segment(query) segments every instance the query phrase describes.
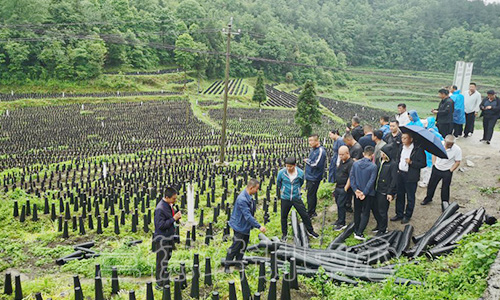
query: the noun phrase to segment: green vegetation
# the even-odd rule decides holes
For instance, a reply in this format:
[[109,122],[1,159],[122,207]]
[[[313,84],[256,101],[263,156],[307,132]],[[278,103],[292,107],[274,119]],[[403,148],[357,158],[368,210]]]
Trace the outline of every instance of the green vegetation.
[[252,98],[252,100],[259,103],[260,108],[261,104],[267,100],[266,89],[265,91],[264,80],[264,74],[261,70],[260,72],[259,70],[256,84]]
[[266,63],[251,60],[247,57],[257,57],[310,65],[320,65],[328,68],[343,69],[346,65],[421,70],[441,70],[452,71],[456,60],[475,61],[475,71],[485,74],[498,74],[500,63],[500,41],[498,16],[500,5],[485,5],[482,1],[452,0],[435,0],[325,1],[313,0],[289,2],[260,0],[252,2],[238,0],[233,2],[197,0],[100,1],[96,2],[39,0],[33,1],[5,0],[0,8],[0,71],[2,83],[17,84],[25,81],[48,80],[78,81],[96,78],[106,70],[158,70],[160,66],[178,64],[181,50],[172,50],[176,46],[197,50],[186,55],[199,58],[187,65],[202,76],[219,77],[223,74],[224,63],[220,54],[224,51],[224,38],[220,31],[234,15],[234,28],[242,30],[241,35],[234,38],[232,49],[235,56],[231,76],[242,77],[254,75],[256,69],[262,69],[268,78],[293,80],[302,83],[309,79],[325,84],[341,84],[346,82],[326,69],[295,68],[291,65]]
[[295,123],[300,126],[301,136],[306,137],[310,136],[312,132],[312,128],[314,124],[319,125],[321,124],[321,113],[319,109],[319,102],[316,96],[316,91],[314,82],[310,81],[307,81],[302,92],[298,98],[297,107],[297,111],[295,115]]

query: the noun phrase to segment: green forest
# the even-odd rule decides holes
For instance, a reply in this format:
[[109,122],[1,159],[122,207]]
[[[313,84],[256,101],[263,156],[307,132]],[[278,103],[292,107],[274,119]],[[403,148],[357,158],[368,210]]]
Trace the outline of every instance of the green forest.
[[[231,75],[240,77],[253,76],[261,69],[269,79],[291,79],[300,82],[311,79],[323,84],[339,83],[338,72],[329,71],[354,66],[452,72],[456,60],[474,61],[476,74],[497,74],[500,70],[500,5],[486,5],[481,1],[453,0],[232,0],[7,0],[0,0],[0,79],[4,84],[24,82],[28,80],[84,80],[94,78],[107,71],[156,70],[166,66],[180,66],[202,77],[214,78],[223,76],[224,65],[225,37],[221,30],[234,17],[233,29],[241,31],[233,38],[232,49]],[[289,64],[264,62],[261,58],[317,66],[327,68],[302,68]]]

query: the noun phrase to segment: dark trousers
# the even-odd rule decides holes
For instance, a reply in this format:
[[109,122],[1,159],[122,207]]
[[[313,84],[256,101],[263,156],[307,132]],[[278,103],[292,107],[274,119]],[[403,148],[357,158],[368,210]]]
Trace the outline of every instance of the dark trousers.
[[337,205],[338,215],[338,219],[336,223],[336,225],[345,225],[346,221],[345,222],[346,214],[346,206],[348,198],[350,201],[350,193],[345,191],[344,188],[335,188],[334,193],[335,200]]
[[474,131],[475,116],[475,112],[471,113],[466,114],[466,122],[464,132],[464,136],[468,136],[468,135],[473,133]]
[[443,137],[443,138],[447,136],[445,135],[451,134],[451,133],[453,129],[452,123],[445,123],[443,124],[439,124],[437,125],[439,132]]
[[417,188],[417,182],[407,182],[408,176],[407,172],[398,171],[397,189],[396,210],[396,215],[402,218],[404,217],[410,219],[413,213],[415,204],[415,196]]
[[346,196],[345,208],[348,209],[346,208],[351,208],[352,210],[353,193],[351,189],[349,189]]
[[376,195],[371,207],[374,216],[377,222],[377,227],[376,227],[379,231],[380,232],[384,232],[387,230],[388,222],[388,216],[389,202],[387,199],[387,195],[377,192],[376,191]]
[[456,137],[458,137],[462,135],[463,133],[463,126],[465,125],[461,124],[454,123],[453,126],[453,135]]
[[370,215],[371,204],[373,201],[373,196],[366,196],[364,200],[360,200],[359,198],[355,197],[354,202],[354,232],[359,235],[363,233],[368,223]]
[[154,250],[156,253],[156,281],[157,285],[162,286],[168,285],[169,283],[168,263],[172,255],[173,244],[172,243],[172,239],[162,237],[158,235],[153,242],[154,244]]
[[247,248],[249,240],[250,235],[245,234],[235,231],[234,230],[233,242],[227,252],[226,261],[233,261],[236,257],[236,261],[240,261],[243,259],[244,253]]
[[316,212],[317,200],[317,193],[320,183],[320,181],[310,181],[308,180],[306,184],[307,191],[307,195],[308,213],[310,215],[314,214]]
[[442,179],[441,198],[442,201],[449,201],[450,197],[450,188],[452,177],[452,172],[448,170],[446,171],[441,171],[433,166],[431,175],[425,199],[426,202],[431,201],[434,196],[438,184]]
[[314,231],[312,226],[311,221],[304,204],[302,200],[285,200],[281,199],[281,221],[282,235],[287,237],[288,229],[288,216],[290,211],[293,206],[296,210],[300,216],[307,230],[310,232]]
[[496,126],[497,119],[496,117],[490,118],[492,117],[483,117],[483,127],[484,131],[483,136],[483,140],[490,141],[491,141],[493,135],[495,124]]

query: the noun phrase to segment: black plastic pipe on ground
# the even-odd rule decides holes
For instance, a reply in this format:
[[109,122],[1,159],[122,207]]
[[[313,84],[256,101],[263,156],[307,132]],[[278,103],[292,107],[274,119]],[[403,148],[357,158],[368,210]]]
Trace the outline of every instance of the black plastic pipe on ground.
[[12,286],[12,277],[10,272],[8,272],[5,274],[4,289],[3,293],[7,295],[11,295],[13,291]]
[[152,282],[147,282],[146,285],[146,300],[154,300],[154,298]]
[[413,259],[419,256],[428,244],[429,242],[429,238],[435,228],[439,226],[442,222],[452,216],[458,209],[459,208],[457,203],[453,201],[453,203],[449,205],[446,209],[435,222],[434,224],[429,231],[427,231],[425,235],[424,235],[416,246],[415,251],[412,255]]
[[112,271],[111,282],[112,291],[111,294],[114,295],[118,294],[119,290],[119,284],[118,271],[116,267],[112,267]]
[[350,223],[344,231],[340,234],[328,245],[327,249],[332,250],[336,249],[338,247],[344,243],[345,239],[347,239],[354,231],[354,222],[352,223]]
[[207,286],[212,286],[212,274],[211,263],[211,259],[210,257],[206,257],[205,260],[205,267],[204,284]]
[[270,285],[268,293],[268,300],[276,300],[277,298],[277,283],[276,279],[272,278],[270,281]]
[[99,277],[95,277],[95,300],[104,300],[104,295],[103,290],[102,281],[101,277],[97,276]]
[[237,298],[235,286],[235,282],[232,280],[228,282],[229,288],[229,299],[232,300],[237,300]]
[[171,290],[170,285],[165,285],[164,287],[163,285],[162,294],[162,300],[171,300]]
[[200,295],[199,286],[199,276],[200,278],[199,270],[199,266],[200,265],[196,264],[194,265],[193,266],[193,271],[192,269],[193,274],[191,282],[191,286],[190,297],[192,298],[199,299]]
[[413,226],[409,224],[407,224],[404,229],[402,235],[401,233],[400,239],[397,245],[395,257],[399,258],[405,250],[406,251],[409,247],[411,242],[411,238],[414,230]]

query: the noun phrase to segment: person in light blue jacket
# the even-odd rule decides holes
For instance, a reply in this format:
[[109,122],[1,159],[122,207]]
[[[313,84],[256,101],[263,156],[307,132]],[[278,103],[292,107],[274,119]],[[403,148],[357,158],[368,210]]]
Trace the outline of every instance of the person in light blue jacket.
[[464,97],[461,92],[456,85],[453,85],[450,90],[451,95],[450,98],[454,102],[453,123],[453,136],[457,137],[461,136],[463,132],[463,127],[466,121],[465,114],[465,108]]
[[279,199],[281,199],[281,217],[282,239],[285,242],[287,238],[288,216],[291,208],[294,207],[300,216],[306,228],[308,235],[317,239],[318,235],[314,230],[311,221],[304,204],[302,198],[301,188],[304,182],[304,173],[300,168],[296,167],[296,161],[295,157],[289,157],[285,159],[285,167],[278,172],[277,181],[277,194]]
[[[420,180],[418,183],[419,186],[423,188],[427,187],[429,182],[432,170],[433,163],[432,160],[432,154],[426,151],[425,150],[427,166],[424,168],[422,168],[421,173]],[[435,135],[437,137],[442,141],[444,141],[444,139],[436,126],[436,119],[433,117],[428,117],[426,120],[426,124],[425,128]]]
[[417,126],[424,127],[424,126],[420,119],[416,110],[411,110],[409,113],[409,117],[411,122],[406,125],[412,125]]

